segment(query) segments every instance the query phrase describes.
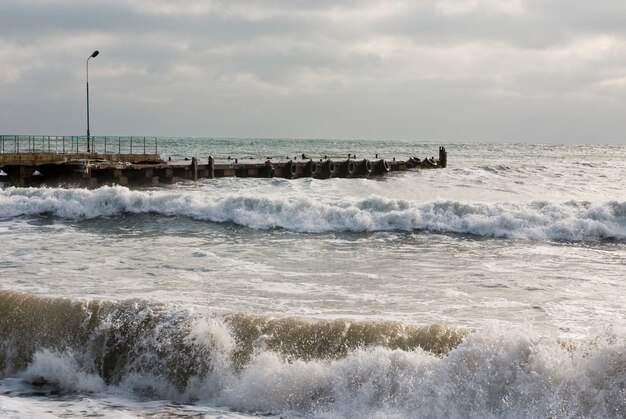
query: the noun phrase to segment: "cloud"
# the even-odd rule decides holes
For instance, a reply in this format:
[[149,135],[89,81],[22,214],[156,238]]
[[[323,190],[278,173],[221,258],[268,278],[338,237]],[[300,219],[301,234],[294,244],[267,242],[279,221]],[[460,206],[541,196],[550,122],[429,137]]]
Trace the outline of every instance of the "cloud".
[[439,0],[435,2],[435,10],[445,15],[464,15],[474,13],[483,13],[491,15],[521,15],[524,11],[524,5],[522,0]]
[[[626,27],[626,4],[616,0],[585,2],[522,0],[431,0],[409,1],[373,0],[266,1],[240,0],[198,1],[132,0],[28,0],[0,2],[0,90],[3,110],[13,103],[25,103],[0,115],[0,126],[11,132],[63,134],[82,131],[85,61],[95,48],[102,54],[89,62],[94,128],[102,132],[175,135],[381,137],[439,138],[443,136],[491,139],[526,137],[560,141],[581,140],[596,128],[608,140],[618,137],[623,129],[619,113],[626,105]],[[60,132],[48,132],[53,119]],[[28,107],[41,113],[34,117]]]

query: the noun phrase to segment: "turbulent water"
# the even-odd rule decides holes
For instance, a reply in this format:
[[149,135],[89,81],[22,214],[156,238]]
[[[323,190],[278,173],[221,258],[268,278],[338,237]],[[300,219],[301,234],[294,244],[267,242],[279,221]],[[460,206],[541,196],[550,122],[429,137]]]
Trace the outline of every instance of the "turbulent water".
[[[95,190],[52,188],[30,189],[5,187],[0,190],[0,417],[110,416],[115,417],[173,416],[240,417],[473,417],[477,418],[626,417],[626,282],[626,146],[605,146],[447,143],[448,169],[403,172],[373,179],[215,179],[154,188],[103,187]],[[276,158],[306,154],[314,157],[405,158],[435,155],[439,144],[392,141],[360,141],[160,138],[162,157]]]

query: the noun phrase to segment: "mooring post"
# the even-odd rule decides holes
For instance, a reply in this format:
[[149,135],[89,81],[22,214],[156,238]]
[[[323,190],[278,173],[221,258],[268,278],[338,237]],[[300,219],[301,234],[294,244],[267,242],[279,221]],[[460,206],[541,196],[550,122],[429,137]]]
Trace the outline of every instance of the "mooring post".
[[214,168],[215,164],[214,162],[214,158],[210,155],[208,159],[208,178],[213,179],[214,177]]
[[192,157],[191,164],[192,176],[194,181],[197,181],[198,179],[198,162],[196,157]]
[[439,166],[442,168],[446,168],[447,164],[447,152],[443,146],[440,146],[439,149]]

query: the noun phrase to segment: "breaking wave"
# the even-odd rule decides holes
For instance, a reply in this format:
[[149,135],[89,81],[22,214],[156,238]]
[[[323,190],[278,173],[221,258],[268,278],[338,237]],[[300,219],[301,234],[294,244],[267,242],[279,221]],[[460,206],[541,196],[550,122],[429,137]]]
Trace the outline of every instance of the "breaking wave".
[[66,219],[84,219],[146,213],[151,213],[169,216],[180,216],[220,223],[229,222],[248,227],[262,229],[282,228],[290,231],[309,233],[339,232],[410,231],[425,231],[518,239],[579,241],[609,239],[626,240],[626,202],[612,201],[598,202],[576,201],[561,202],[539,201],[528,202],[478,203],[443,200],[424,202],[388,199],[377,196],[361,199],[317,199],[305,196],[291,197],[271,196],[256,194],[226,194],[219,196],[197,191],[136,191],[123,187],[104,187],[96,190],[74,189],[26,189],[10,188],[0,191],[0,218],[49,214]]
[[116,302],[95,300],[85,301],[40,297],[16,292],[0,291],[0,379],[17,376],[24,382],[62,394],[106,392],[113,388],[141,398],[208,403],[240,412],[294,416],[353,417],[624,417],[626,413],[626,335],[609,330],[586,342],[566,343],[554,338],[540,337],[529,330],[515,330],[493,327],[470,333],[439,325],[421,327],[398,322],[354,321],[342,319],[277,318],[239,313],[219,316],[180,307],[137,300]]

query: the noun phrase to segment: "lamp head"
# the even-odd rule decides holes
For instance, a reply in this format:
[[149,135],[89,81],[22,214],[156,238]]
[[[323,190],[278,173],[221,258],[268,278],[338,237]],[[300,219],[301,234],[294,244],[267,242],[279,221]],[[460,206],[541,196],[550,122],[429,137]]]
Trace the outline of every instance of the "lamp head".
[[100,53],[98,52],[100,51],[96,50],[91,54],[90,58],[94,58]]

